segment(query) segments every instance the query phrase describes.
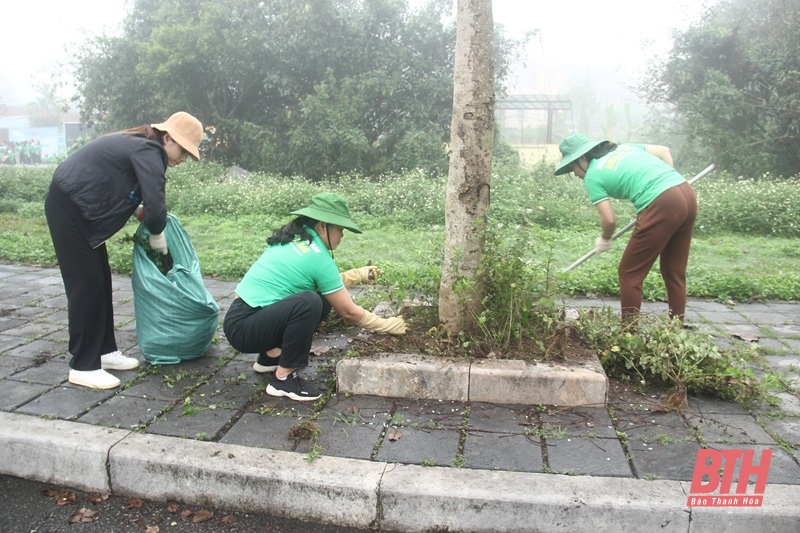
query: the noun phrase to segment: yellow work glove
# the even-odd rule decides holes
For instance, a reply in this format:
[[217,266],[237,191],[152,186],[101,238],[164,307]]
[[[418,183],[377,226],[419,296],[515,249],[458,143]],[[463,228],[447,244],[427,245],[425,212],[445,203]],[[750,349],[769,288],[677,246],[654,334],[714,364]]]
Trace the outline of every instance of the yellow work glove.
[[399,316],[391,317],[387,319],[381,318],[365,309],[363,318],[356,325],[371,331],[387,333],[393,335],[402,335],[406,333],[408,327],[403,318]]
[[378,278],[379,275],[383,273],[380,269],[375,266],[367,266],[349,270],[340,274],[345,287],[349,288],[361,283],[374,284]]

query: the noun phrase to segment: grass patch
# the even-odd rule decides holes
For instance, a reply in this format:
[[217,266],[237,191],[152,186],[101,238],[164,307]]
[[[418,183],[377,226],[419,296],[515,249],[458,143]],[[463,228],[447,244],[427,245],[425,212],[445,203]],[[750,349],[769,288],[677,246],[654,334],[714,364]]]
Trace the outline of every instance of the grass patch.
[[[370,178],[342,176],[319,183],[255,173],[247,179],[228,180],[219,165],[189,163],[168,171],[167,203],[192,238],[204,275],[238,281],[261,252],[271,231],[291,218],[289,211],[306,204],[312,195],[324,190],[340,193],[348,200],[355,219],[365,232],[359,236],[348,232],[334,257],[342,270],[372,262],[386,271],[382,280],[400,292],[418,291],[433,295],[438,292],[444,241],[444,178],[431,178],[416,172]],[[796,266],[799,253],[797,224],[787,222],[786,214],[767,212],[760,218],[747,211],[748,221],[732,222],[734,204],[762,205],[779,197],[787,214],[800,214],[800,190],[796,179],[748,180],[714,173],[697,184],[700,210],[687,273],[689,297],[741,301],[760,299],[800,300],[800,275]],[[489,235],[502,235],[511,250],[503,251],[529,271],[518,274],[540,276],[541,269],[548,268],[549,293],[573,296],[619,296],[616,268],[629,235],[622,236],[609,252],[593,258],[566,274],[560,271],[591,249],[599,230],[596,212],[588,201],[579,179],[552,176],[550,167],[540,166],[530,169],[498,167],[494,170]],[[57,264],[43,212],[43,200],[54,168],[0,167],[0,261],[51,266]],[[131,222],[107,242],[111,266],[118,273],[128,274],[131,268],[131,243],[127,241],[139,223]],[[644,300],[664,299],[664,289],[656,265],[644,284]],[[613,202],[621,226],[636,217],[629,202]]]

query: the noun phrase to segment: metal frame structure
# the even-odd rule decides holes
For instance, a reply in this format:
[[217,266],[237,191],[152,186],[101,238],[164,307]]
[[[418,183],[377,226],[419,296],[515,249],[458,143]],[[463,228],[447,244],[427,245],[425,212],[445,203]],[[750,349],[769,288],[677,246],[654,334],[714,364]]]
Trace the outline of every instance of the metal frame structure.
[[571,101],[568,95],[550,95],[521,94],[517,95],[508,95],[496,101],[495,106],[495,111],[516,110],[520,110],[524,111],[529,110],[545,111],[547,117],[546,144],[553,144],[553,113],[556,111],[572,111],[572,106]]

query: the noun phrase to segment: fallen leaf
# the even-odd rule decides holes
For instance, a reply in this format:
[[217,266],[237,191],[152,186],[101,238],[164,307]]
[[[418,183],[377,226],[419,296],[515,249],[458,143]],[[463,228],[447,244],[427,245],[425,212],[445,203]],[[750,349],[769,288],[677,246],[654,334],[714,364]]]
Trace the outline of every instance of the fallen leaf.
[[85,508],[82,508],[77,512],[70,516],[68,520],[69,523],[81,523],[92,522],[98,519],[98,512],[96,511]]
[[229,459],[235,458],[235,455],[233,453],[229,453],[228,456]]
[[177,512],[179,508],[177,504],[171,504],[167,506],[167,511],[171,513],[173,513]]
[[193,511],[187,509],[183,511],[180,514],[181,519],[185,520],[189,518],[193,513]]
[[214,516],[212,512],[204,509],[202,509],[193,514],[192,523],[200,523],[209,520]]
[[146,526],[145,533],[158,533],[161,531],[160,530],[159,526]]
[[309,352],[313,355],[314,355],[318,356],[323,355],[329,351],[330,351],[331,347],[329,346],[325,346],[314,350],[315,351]]
[[55,489],[46,489],[41,492],[46,496],[54,498],[55,502],[60,506],[77,503],[77,497],[75,492],[70,490],[62,489],[63,490]]
[[133,498],[126,501],[124,505],[125,508],[128,509],[141,508],[143,504],[142,500],[137,498]]
[[86,496],[86,500],[92,503],[98,504],[103,502],[107,500],[110,496],[109,494],[91,493]]
[[231,515],[226,515],[221,519],[221,523],[226,524],[231,524],[235,523],[236,519],[235,516]]
[[732,336],[740,339],[746,342],[758,342],[759,338],[738,333],[732,333]]
[[396,441],[400,439],[402,435],[400,431],[392,429],[394,430],[388,430],[386,438],[391,441]]

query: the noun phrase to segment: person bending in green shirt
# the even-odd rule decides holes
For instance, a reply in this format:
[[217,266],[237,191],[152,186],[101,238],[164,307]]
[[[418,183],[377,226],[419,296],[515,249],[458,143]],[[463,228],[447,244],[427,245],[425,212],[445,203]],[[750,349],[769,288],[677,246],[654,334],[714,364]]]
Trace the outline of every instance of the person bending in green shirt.
[[357,305],[346,289],[358,283],[374,283],[381,271],[376,266],[367,266],[340,273],[332,257],[343,236],[344,228],[357,234],[362,232],[352,221],[346,201],[334,193],[322,193],[313,197],[309,207],[291,212],[298,217],[276,230],[267,240],[268,246],[260,257],[250,268],[236,288],[236,297],[224,317],[223,330],[231,346],[240,352],[260,354],[252,367],[259,373],[275,371],[266,392],[270,395],[301,401],[315,401],[322,394],[302,382],[296,371],[307,366],[314,332],[332,308],[343,318],[365,329],[395,335],[403,335],[408,328],[402,317],[381,318]]
[[675,170],[669,148],[661,145],[629,144],[616,144],[608,140],[592,141],[582,134],[576,133],[563,140],[559,146],[562,156],[554,175],[572,172],[583,181],[589,197],[599,214],[602,231],[595,244],[595,253],[601,253],[611,248],[616,221],[610,198],[631,200],[637,213],[634,229],[618,268],[621,296],[621,312],[623,319],[635,318],[641,307],[643,282],[656,259],[660,258],[660,270],[666,289],[670,316],[684,320],[686,301],[686,269],[697,210],[696,196],[691,186],[684,177]]

